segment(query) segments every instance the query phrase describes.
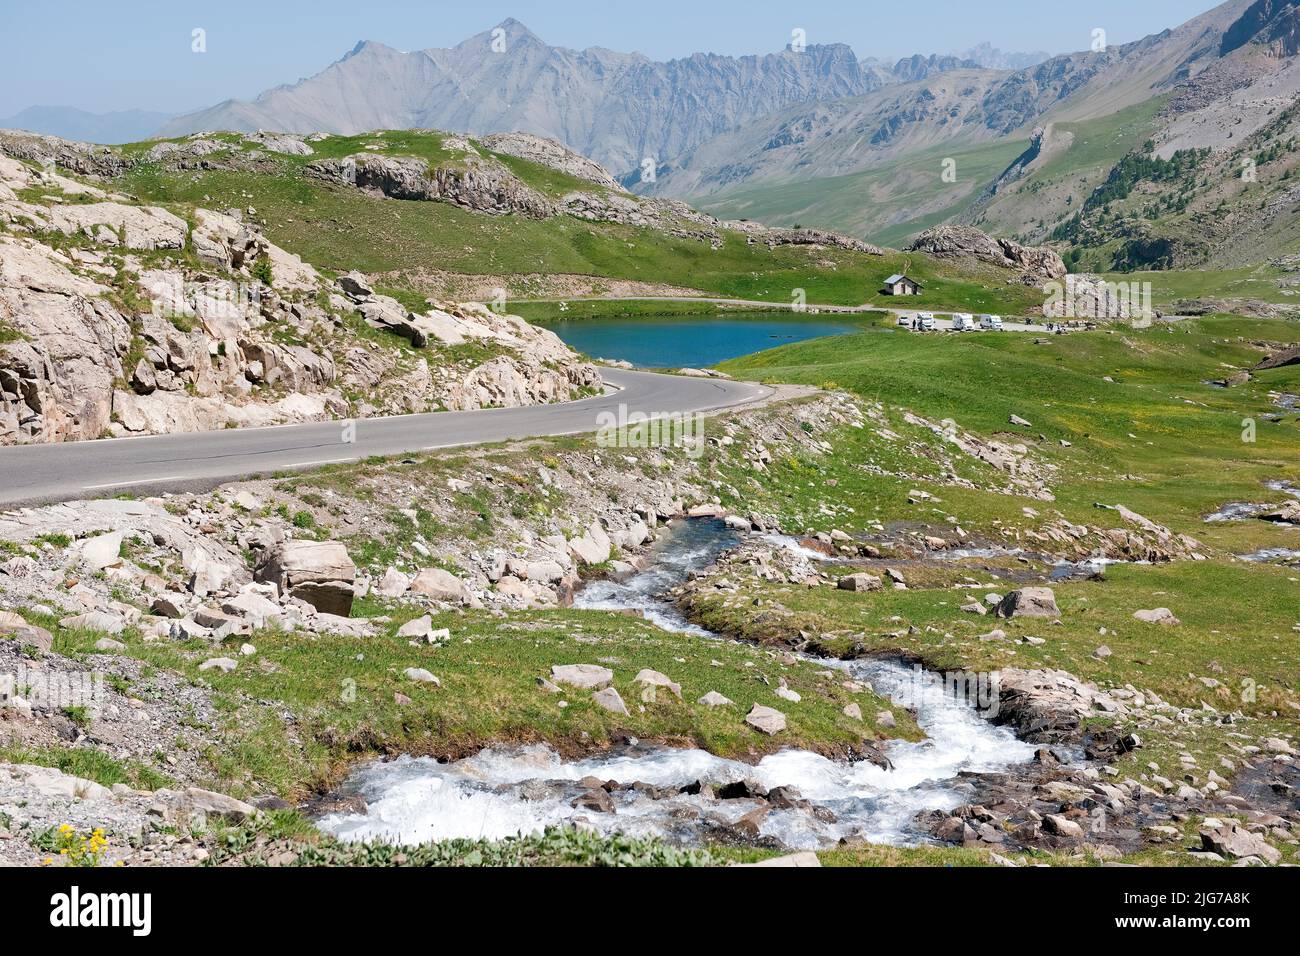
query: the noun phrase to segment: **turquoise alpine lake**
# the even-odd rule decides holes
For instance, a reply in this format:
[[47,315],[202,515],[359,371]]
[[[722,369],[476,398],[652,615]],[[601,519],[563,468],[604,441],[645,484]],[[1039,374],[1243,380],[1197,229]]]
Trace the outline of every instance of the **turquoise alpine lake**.
[[861,331],[863,327],[851,321],[810,318],[792,318],[790,313],[763,313],[751,316],[617,317],[533,322],[553,331],[572,348],[591,357],[625,361],[642,368],[710,367],[722,361],[809,339]]

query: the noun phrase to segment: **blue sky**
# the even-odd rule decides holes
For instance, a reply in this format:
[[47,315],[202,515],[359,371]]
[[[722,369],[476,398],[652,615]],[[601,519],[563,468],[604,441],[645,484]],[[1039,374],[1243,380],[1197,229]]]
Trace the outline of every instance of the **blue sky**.
[[[1122,43],[1176,25],[1216,5],[1212,0],[1100,0],[1069,4],[1040,0],[921,0],[909,3],[892,0],[635,0],[527,0],[452,2],[441,0],[310,0],[222,0],[218,3],[177,0],[0,0],[0,117],[32,105],[70,105],[98,112],[131,108],[177,112],[203,107],[229,97],[248,98],[267,88],[315,73],[365,38],[403,49],[450,46],[513,15],[551,44],[579,48],[596,45],[665,59],[700,51],[737,55],[778,50],[788,42],[793,27],[805,29],[809,43],[846,42],[861,56],[895,57],[916,52],[953,52],[986,40],[1003,50],[1063,52],[1087,48],[1093,28],[1105,28],[1110,43]],[[191,53],[191,31],[198,26],[207,31],[207,53]]]

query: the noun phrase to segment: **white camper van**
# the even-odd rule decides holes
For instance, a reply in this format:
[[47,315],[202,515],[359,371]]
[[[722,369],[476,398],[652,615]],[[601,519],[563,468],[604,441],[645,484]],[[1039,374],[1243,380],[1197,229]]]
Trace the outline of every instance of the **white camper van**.
[[1001,316],[985,314],[980,316],[980,328],[984,330],[999,331],[1003,331],[1003,322]]
[[917,317],[917,328],[921,331],[934,331],[936,328],[936,321],[934,315],[930,313],[919,313]]
[[952,326],[953,330],[958,332],[975,330],[976,326],[974,318],[971,314],[957,313],[953,315]]

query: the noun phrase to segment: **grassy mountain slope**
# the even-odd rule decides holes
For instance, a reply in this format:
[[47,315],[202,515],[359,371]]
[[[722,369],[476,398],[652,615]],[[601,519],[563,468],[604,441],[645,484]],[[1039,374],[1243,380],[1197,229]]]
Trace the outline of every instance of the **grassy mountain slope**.
[[1115,164],[1102,186],[1051,237],[1082,247],[1075,260],[1086,267],[1101,270],[1165,269],[1204,265],[1227,270],[1256,265],[1293,253],[1300,245],[1300,223],[1295,214],[1300,198],[1300,159],[1294,146],[1300,139],[1300,106],[1277,111],[1274,120],[1228,149],[1180,150],[1165,158],[1149,140]]
[[[1263,371],[1250,384],[1228,390],[1203,383],[1255,364],[1264,353],[1251,342],[1300,342],[1300,326],[1286,321],[1210,317],[1140,330],[1071,334],[1039,345],[1032,337],[989,334],[931,337],[879,332],[795,344],[724,364],[737,375],[814,384],[831,381],[867,397],[902,406],[987,434],[1006,432],[1011,414],[1031,418],[1034,428],[1021,438],[1058,463],[1073,479],[1063,484],[1056,505],[1076,522],[1096,521],[1094,502],[1122,499],[1128,506],[1172,528],[1232,547],[1238,525],[1202,526],[1201,518],[1229,500],[1269,500],[1263,481],[1300,474],[1300,454],[1294,414],[1288,423],[1259,422],[1256,443],[1242,443],[1242,419],[1276,412],[1268,392],[1291,387],[1294,369]],[[1279,543],[1293,536],[1264,522],[1253,522],[1250,529]]]
[[[546,291],[545,277],[577,276],[597,294],[621,280],[685,288],[722,296],[790,303],[794,289],[803,288],[810,303],[859,304],[875,296],[886,275],[906,268],[927,285],[919,305],[1020,312],[1042,301],[1038,291],[1011,282],[1011,274],[995,268],[957,265],[891,251],[879,257],[836,247],[751,244],[743,233],[724,231],[721,247],[650,228],[562,216],[544,220],[479,214],[447,203],[386,199],[307,176],[307,161],[359,152],[374,137],[331,137],[312,144],[315,156],[261,157],[255,166],[172,171],[157,163],[143,163],[126,172],[116,186],[159,204],[253,207],[270,239],[323,269],[357,268],[384,275],[385,284],[418,296],[438,292],[479,295],[499,283],[513,298]],[[574,190],[597,193],[600,188],[528,160],[499,156],[521,180],[552,199]],[[436,133],[389,134],[387,155],[413,155],[435,162],[456,160]]]
[[[942,144],[862,172],[761,187],[743,188],[699,201],[700,207],[722,218],[748,218],[785,225],[817,223],[855,235],[870,236],[878,243],[900,245],[917,233],[957,214],[1025,148],[1025,140],[1008,140],[994,143]],[[950,158],[956,162],[956,182],[943,181],[944,161]]]
[[1019,171],[1019,176],[980,196],[957,218],[998,235],[1011,235],[1023,242],[1038,243],[1045,241],[1058,223],[1079,208],[1104,180],[1117,162],[1149,137],[1166,98],[1158,97],[1108,115],[1081,121],[1050,121],[1045,125],[1037,154]]

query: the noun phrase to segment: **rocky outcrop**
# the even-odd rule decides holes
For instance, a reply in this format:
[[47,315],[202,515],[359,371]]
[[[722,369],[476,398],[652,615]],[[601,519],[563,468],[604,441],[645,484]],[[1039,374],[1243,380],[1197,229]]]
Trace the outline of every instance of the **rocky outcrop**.
[[163,208],[125,205],[117,202],[99,202],[89,204],[55,205],[42,212],[27,210],[34,218],[43,217],[50,227],[68,235],[80,232],[94,239],[97,244],[110,247],[120,245],[127,248],[149,251],[164,249],[177,250],[184,248],[188,231],[186,222]]
[[550,200],[520,180],[503,164],[496,160],[472,155],[458,161],[433,166],[419,158],[356,154],[339,160],[318,160],[307,165],[308,172],[316,177],[397,199],[443,201],[479,212],[493,214],[519,214],[535,219],[547,219],[557,214],[557,208]]
[[376,294],[363,277],[352,273],[339,279],[339,291],[355,304],[371,327],[386,329],[404,337],[419,349],[435,344],[453,346],[474,342],[501,349],[502,353],[475,366],[463,377],[450,383],[442,400],[445,408],[460,410],[488,407],[507,407],[567,400],[600,387],[601,379],[595,365],[580,361],[554,332],[531,325],[519,317],[497,312],[478,303],[433,302],[425,313],[413,313],[390,297]]
[[976,228],[964,226],[938,226],[921,233],[907,249],[944,259],[970,259],[1021,272],[1021,282],[1028,285],[1038,284],[1046,280],[1063,278],[1067,272],[1064,262],[1056,252],[1044,247],[1027,247],[1008,239],[995,238]]
[[314,153],[314,149],[300,137],[283,133],[269,132],[259,130],[244,137],[249,141],[259,143],[269,150],[287,155],[308,156]]
[[1285,348],[1270,355],[1256,365],[1253,370],[1260,371],[1300,364],[1300,345],[1296,345]]
[[120,150],[114,147],[68,140],[58,137],[13,130],[0,130],[0,153],[39,165],[52,164],[81,175],[98,176],[107,178],[119,175],[135,164],[133,160],[124,156]]
[[748,221],[729,220],[720,224],[723,228],[744,233],[751,244],[761,243],[771,247],[790,245],[820,246],[843,249],[871,255],[884,255],[884,250],[860,239],[821,229],[772,227]]
[[1057,283],[1055,291],[1044,303],[1043,316],[1049,319],[1078,319],[1089,320],[1140,319],[1149,320],[1155,316],[1148,298],[1144,298],[1134,284],[1111,281],[1096,275],[1072,274]]
[[[0,444],[92,439],[102,436],[183,432],[390,413],[521,405],[566,400],[600,388],[600,375],[550,332],[474,304],[440,302],[419,315],[370,290],[364,279],[344,283],[337,294],[311,266],[268,240],[237,211],[193,210],[193,226],[167,210],[132,203],[55,171],[39,170],[0,154],[0,220],[10,223],[10,234],[0,236]],[[356,336],[348,321],[356,314],[371,326],[401,335],[429,354],[414,361],[398,345]],[[42,203],[19,200],[19,191],[36,186],[86,201]],[[61,250],[22,233],[34,230],[64,233],[69,239]],[[455,346],[480,343],[489,355],[452,353]],[[182,256],[190,251],[204,266],[196,269]],[[144,260],[143,253],[176,254]]]
[[13,329],[19,338],[0,345],[0,445],[28,441],[60,441],[101,437],[109,428],[115,382],[123,375],[122,361],[131,346],[130,320],[106,300],[109,288],[72,273],[72,259],[32,240],[0,237],[0,325]]
[[495,152],[513,156],[547,166],[572,177],[588,181],[616,192],[624,192],[623,188],[615,178],[604,166],[572,150],[555,140],[520,132],[492,134],[483,138],[482,145]]

